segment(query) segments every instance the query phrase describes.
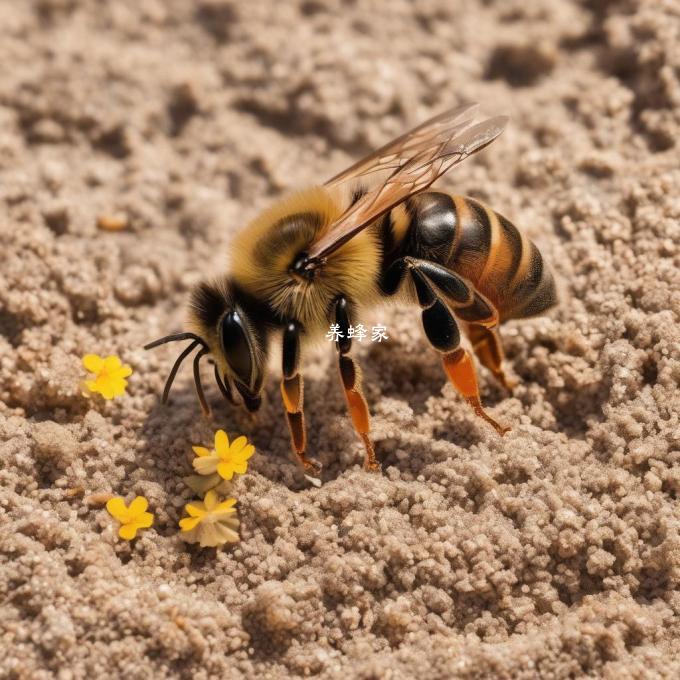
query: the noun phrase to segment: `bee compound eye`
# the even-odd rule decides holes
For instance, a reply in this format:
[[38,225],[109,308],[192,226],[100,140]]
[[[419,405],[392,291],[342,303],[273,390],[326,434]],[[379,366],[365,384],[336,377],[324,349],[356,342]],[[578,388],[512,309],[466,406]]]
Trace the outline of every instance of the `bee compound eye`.
[[250,345],[248,341],[246,327],[238,311],[234,310],[225,314],[221,322],[221,340],[225,357],[230,367],[239,379],[246,384],[250,384],[252,372],[252,355]]

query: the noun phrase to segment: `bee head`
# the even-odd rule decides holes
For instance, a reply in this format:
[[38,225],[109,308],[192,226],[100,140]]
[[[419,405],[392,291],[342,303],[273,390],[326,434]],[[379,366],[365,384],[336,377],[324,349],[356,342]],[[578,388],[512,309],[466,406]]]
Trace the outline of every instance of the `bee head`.
[[267,353],[267,309],[228,280],[217,283],[201,283],[192,291],[188,322],[194,332],[181,333],[163,338],[144,346],[149,349],[171,341],[192,340],[191,344],[179,355],[168,377],[163,396],[163,403],[167,400],[173,380],[183,360],[196,348],[200,347],[194,358],[194,377],[198,398],[205,413],[209,412],[202,388],[199,367],[200,359],[208,353],[213,357],[215,378],[224,396],[236,404],[234,390],[240,395],[244,407],[251,412],[259,409],[261,402],[261,391],[265,376]]
[[215,361],[215,373],[218,383],[228,397],[234,388],[241,397],[244,406],[250,411],[255,411],[260,407],[262,386],[264,381],[267,355],[267,313],[263,306],[228,279],[217,283],[201,283],[194,290],[191,297],[190,323],[205,340]]

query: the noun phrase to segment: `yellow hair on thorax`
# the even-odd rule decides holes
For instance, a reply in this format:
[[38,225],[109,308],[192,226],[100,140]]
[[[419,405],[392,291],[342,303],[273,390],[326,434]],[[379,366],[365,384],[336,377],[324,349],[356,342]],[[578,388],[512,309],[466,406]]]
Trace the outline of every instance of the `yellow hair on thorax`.
[[255,242],[268,235],[274,225],[289,216],[298,213],[315,212],[323,216],[323,221],[326,227],[333,222],[341,214],[341,208],[330,194],[322,187],[317,186],[292,193],[270,206],[251,221],[236,237],[233,243],[234,254],[236,258],[232,263],[232,271],[236,271],[235,267],[238,267],[238,255],[247,257]]
[[357,306],[365,306],[376,298],[375,283],[380,263],[380,245],[374,226],[366,229],[329,256],[326,263],[313,281],[301,281],[292,277],[289,270],[296,256],[310,247],[344,212],[344,200],[321,187],[312,187],[286,197],[253,220],[234,240],[231,261],[232,278],[248,292],[259,299],[267,301],[283,319],[293,318],[302,322],[309,334],[327,326],[329,306],[336,295],[342,293]]

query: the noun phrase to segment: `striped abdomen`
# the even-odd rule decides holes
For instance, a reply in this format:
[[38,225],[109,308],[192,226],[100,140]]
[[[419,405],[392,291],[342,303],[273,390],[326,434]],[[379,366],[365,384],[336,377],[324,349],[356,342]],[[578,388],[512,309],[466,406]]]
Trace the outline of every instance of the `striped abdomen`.
[[456,225],[454,243],[446,264],[453,270],[471,282],[475,288],[490,300],[499,312],[501,320],[531,316],[541,313],[556,303],[556,291],[553,277],[536,246],[508,220],[477,200],[457,195],[452,197],[456,215]]

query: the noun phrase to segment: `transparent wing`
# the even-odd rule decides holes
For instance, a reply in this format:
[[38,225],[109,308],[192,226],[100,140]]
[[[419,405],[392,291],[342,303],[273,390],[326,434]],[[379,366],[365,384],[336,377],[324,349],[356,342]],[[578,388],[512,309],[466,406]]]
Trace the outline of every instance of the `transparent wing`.
[[507,117],[501,116],[488,119],[473,125],[470,119],[460,122],[460,116],[469,113],[468,108],[453,121],[448,118],[453,112],[434,118],[381,149],[332,180],[330,185],[382,170],[394,168],[385,179],[358,199],[310,248],[308,254],[309,258],[317,262],[326,257],[372,223],[379,217],[409,197],[427,188],[439,177],[472,154],[488,145],[502,132],[507,122]]
[[433,143],[438,137],[446,134],[450,135],[470,124],[476,112],[478,105],[474,103],[469,103],[446,111],[426,121],[397,138],[392,140],[385,145],[359,161],[326,182],[326,186],[333,187],[347,181],[354,181],[385,170],[395,170],[413,157],[414,153]]

